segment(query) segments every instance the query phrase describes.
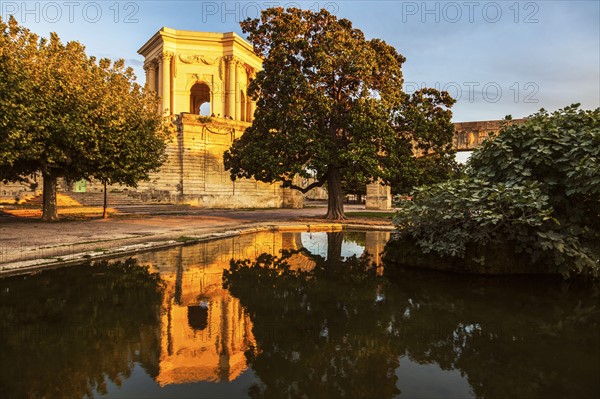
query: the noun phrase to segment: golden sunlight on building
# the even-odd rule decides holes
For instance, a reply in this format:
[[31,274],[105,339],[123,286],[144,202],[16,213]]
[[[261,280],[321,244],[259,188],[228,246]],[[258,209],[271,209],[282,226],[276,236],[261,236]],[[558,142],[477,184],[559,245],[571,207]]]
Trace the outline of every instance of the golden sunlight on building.
[[256,104],[247,94],[249,82],[262,67],[262,60],[255,55],[250,44],[234,32],[218,33],[187,31],[163,27],[144,44],[138,51],[145,59],[146,81],[150,89],[156,92],[161,98],[161,112],[166,115],[185,113],[220,116],[251,123]]
[[[222,288],[222,271],[228,267],[231,259],[254,259],[262,253],[279,254],[281,249],[299,249],[301,245],[300,233],[264,232],[190,246],[184,246],[155,253],[142,254],[137,257],[142,264],[148,264],[159,271],[166,284],[161,320],[161,348],[159,371],[156,381],[162,386],[203,381],[210,382],[234,381],[247,367],[244,352],[255,344],[251,322],[237,298],[231,296],[228,291]],[[289,261],[293,266],[304,269],[313,267],[315,262],[301,254],[295,254]]]

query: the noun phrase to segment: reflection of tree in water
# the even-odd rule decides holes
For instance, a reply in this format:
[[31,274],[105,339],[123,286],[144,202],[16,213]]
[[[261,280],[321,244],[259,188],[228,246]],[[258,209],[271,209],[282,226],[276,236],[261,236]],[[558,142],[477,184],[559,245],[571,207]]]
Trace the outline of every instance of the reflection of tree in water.
[[250,390],[252,397],[367,397],[388,398],[398,394],[396,371],[400,355],[420,364],[438,364],[443,370],[458,369],[468,380],[474,395],[483,398],[506,397],[593,397],[600,388],[597,377],[599,373],[597,332],[600,325],[599,287],[539,278],[487,279],[414,271],[397,271],[391,280],[378,276],[367,257],[351,258],[330,263],[315,255],[316,266],[311,270],[294,270],[286,261],[293,252],[284,252],[280,258],[265,253],[255,261],[231,261],[230,270],[224,272],[224,285],[238,298],[251,316],[257,347],[246,353],[248,362],[262,382]]
[[360,246],[365,247],[367,244],[366,235],[367,237],[367,232],[363,231],[344,231],[343,234],[343,241],[346,242],[354,243]]
[[565,282],[559,279],[534,276],[504,277],[481,277],[395,269],[391,277],[399,294],[398,307],[406,323],[406,339],[402,340],[403,350],[413,361],[420,363],[436,363],[445,370],[458,369],[466,376],[476,397],[483,398],[509,397],[530,398],[565,397],[595,397],[600,390],[600,382],[597,377],[600,373],[599,357],[600,345],[597,334],[600,325],[599,286],[580,282]]
[[[340,261],[341,235],[334,233],[328,243],[328,258],[335,262],[325,262],[321,257],[315,256],[316,265],[311,271],[293,270],[286,261],[295,251],[285,251],[280,258],[267,254],[260,255],[256,262],[244,261],[232,261],[230,270],[224,272],[224,284],[239,298],[252,319],[257,348],[246,353],[249,363],[265,385],[253,387],[250,393],[252,397],[341,397],[388,398],[398,393],[394,371],[398,366],[398,353],[393,342],[394,332],[387,328],[394,319],[391,307],[376,306],[377,295],[383,280],[378,278],[368,256]],[[339,240],[338,255],[331,254],[331,250]]]
[[0,313],[2,317],[2,338],[0,342],[0,397],[10,398],[25,397],[64,397],[74,398],[92,395],[93,391],[105,393],[108,380],[119,385],[130,376],[135,362],[140,363],[151,377],[158,375],[158,361],[160,353],[160,313],[162,297],[160,278],[130,259],[123,262],[99,262],[91,266],[80,266],[45,272],[40,275],[0,280]]

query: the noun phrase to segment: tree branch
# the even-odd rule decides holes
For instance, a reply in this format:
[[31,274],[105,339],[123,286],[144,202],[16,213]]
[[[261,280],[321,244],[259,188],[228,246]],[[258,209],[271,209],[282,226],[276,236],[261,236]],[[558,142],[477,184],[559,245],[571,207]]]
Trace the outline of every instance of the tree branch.
[[318,180],[317,181],[310,184],[306,187],[304,188],[300,186],[294,185],[291,180],[287,180],[282,183],[282,187],[285,188],[289,188],[297,190],[303,193],[304,194],[314,188],[323,186],[327,180],[327,174],[325,174]]

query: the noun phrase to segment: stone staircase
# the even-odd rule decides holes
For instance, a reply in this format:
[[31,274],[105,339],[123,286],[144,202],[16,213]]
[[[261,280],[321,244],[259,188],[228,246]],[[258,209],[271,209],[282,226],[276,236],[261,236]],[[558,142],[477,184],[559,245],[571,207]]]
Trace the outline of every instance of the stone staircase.
[[[61,192],[57,194],[57,205],[60,207],[78,206],[91,207],[102,207],[104,200],[104,192],[77,193],[73,192]],[[108,192],[107,199],[107,205],[112,208],[121,206],[142,205],[148,205],[140,199],[129,196],[128,193]],[[32,198],[28,199],[25,203],[29,205],[42,205],[42,193]]]

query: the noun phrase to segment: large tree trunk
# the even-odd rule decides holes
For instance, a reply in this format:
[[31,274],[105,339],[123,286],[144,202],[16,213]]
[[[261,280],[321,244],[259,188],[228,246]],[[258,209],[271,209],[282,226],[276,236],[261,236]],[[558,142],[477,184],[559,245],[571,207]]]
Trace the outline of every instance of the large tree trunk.
[[42,220],[47,221],[54,221],[58,220],[57,205],[57,178],[53,176],[50,176],[44,173],[43,178],[43,209]]
[[107,219],[108,218],[107,207],[107,184],[108,183],[104,182],[104,189],[103,208],[103,219]]
[[339,264],[342,260],[341,254],[343,239],[343,232],[328,232],[327,235],[328,240],[327,253],[327,260],[329,264]]
[[343,197],[341,176],[339,170],[333,169],[329,171],[327,180],[328,186],[328,209],[326,219],[339,220],[344,220],[345,218],[343,207]]

